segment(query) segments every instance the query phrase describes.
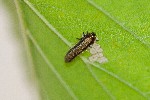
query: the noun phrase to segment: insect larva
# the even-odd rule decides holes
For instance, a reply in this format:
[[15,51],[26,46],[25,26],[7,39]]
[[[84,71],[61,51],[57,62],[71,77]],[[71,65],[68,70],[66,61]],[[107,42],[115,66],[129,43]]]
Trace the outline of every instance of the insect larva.
[[94,32],[88,33],[87,31],[87,35],[86,33],[85,35],[83,31],[83,37],[79,39],[80,41],[73,47],[68,51],[65,57],[65,62],[70,62],[77,56],[84,51],[91,45],[95,42],[96,38],[96,34]]

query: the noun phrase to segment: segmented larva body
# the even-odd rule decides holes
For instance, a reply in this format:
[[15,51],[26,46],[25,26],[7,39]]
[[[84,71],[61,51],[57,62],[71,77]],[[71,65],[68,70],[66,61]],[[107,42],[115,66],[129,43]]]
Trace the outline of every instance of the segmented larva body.
[[80,41],[73,47],[68,51],[65,57],[65,62],[70,62],[77,56],[84,51],[91,45],[95,42],[96,38],[96,34],[94,32],[90,33],[86,32],[88,33],[86,34],[85,35],[83,31],[83,37],[79,39]]

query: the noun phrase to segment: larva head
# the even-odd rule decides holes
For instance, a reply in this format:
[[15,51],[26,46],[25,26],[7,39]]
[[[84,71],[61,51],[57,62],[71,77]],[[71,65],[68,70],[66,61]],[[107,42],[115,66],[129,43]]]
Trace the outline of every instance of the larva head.
[[93,32],[89,33],[88,33],[84,36],[87,38],[91,38],[93,42],[96,40],[96,34]]
[[93,32],[90,34],[94,37],[96,37],[96,34]]

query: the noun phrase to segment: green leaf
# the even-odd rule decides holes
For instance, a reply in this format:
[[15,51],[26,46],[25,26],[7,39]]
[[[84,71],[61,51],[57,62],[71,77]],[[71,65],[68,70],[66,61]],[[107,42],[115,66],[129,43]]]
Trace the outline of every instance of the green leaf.
[[[145,0],[139,1],[121,1],[113,0],[115,1],[105,0],[101,1],[97,0],[89,1],[81,0],[23,0],[19,1],[15,1],[18,6],[20,18],[22,15],[22,24],[24,28],[23,32],[26,38],[31,52],[34,68],[40,85],[42,100],[101,100],[117,99],[122,100],[132,100],[134,99],[139,100],[150,99],[150,49],[149,26],[149,16],[150,5],[149,1]],[[97,43],[101,45],[104,55],[108,58],[108,62],[104,64],[92,63],[88,61],[89,52],[85,52],[79,56],[75,58],[72,62],[68,63],[64,63],[64,57],[69,48],[77,42],[76,38],[81,37],[82,33],[88,31],[90,32],[95,31],[99,40]]]

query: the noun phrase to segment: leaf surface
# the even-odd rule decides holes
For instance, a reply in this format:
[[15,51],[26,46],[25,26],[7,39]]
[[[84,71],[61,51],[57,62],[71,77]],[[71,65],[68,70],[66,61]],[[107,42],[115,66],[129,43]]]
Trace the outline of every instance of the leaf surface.
[[[148,22],[140,22],[143,20],[147,20],[150,16],[147,9],[145,12],[145,10],[148,5],[145,0],[142,1],[143,9],[140,9],[140,13],[145,13],[144,17],[140,18],[141,15],[135,19],[133,16],[135,16],[134,11],[139,13],[139,9],[136,9],[136,1],[128,2],[120,2],[119,6],[124,5],[130,5],[121,9],[117,5],[117,0],[112,3],[106,0],[100,1],[96,0],[92,1],[78,0],[63,0],[59,1],[47,0],[24,0],[19,2],[20,8],[22,12],[20,13],[23,15],[23,19],[25,23],[26,32],[25,33],[29,43],[30,50],[31,52],[35,70],[39,81],[41,90],[41,94],[44,100],[71,100],[69,99],[78,100],[96,100],[103,99],[101,100],[114,99],[122,99],[126,100],[133,99],[142,100],[150,98],[150,82],[149,78],[150,74],[150,50],[149,46],[150,40],[148,37],[149,36],[148,29]],[[108,63],[102,64],[96,63],[92,63],[88,61],[89,52],[85,52],[79,56],[74,59],[71,63],[64,63],[64,57],[69,48],[77,42],[76,38],[82,36],[82,32],[86,32],[87,31],[91,32],[95,31],[99,40],[97,43],[101,45],[104,54],[108,59]],[[144,32],[142,27],[140,26],[144,24],[146,28]],[[124,10],[128,10],[125,14],[121,14]],[[127,8],[132,9],[130,12]],[[130,19],[134,18],[134,22]]]

